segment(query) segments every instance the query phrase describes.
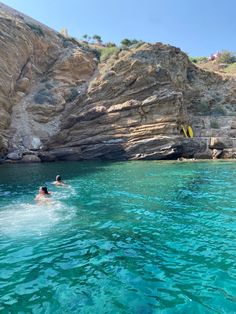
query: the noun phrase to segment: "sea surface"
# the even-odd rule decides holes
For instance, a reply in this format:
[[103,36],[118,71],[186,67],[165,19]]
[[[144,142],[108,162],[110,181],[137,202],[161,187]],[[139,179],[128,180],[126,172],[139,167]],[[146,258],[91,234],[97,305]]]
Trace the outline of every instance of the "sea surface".
[[[141,314],[162,313],[236,313],[236,162],[187,162],[134,161],[113,163],[107,162],[68,162],[33,164],[0,165],[0,313],[28,313],[39,314],[80,313],[84,314],[127,313]],[[51,201],[45,204],[37,204],[34,199],[40,185],[46,185],[52,193]],[[69,186],[55,187],[51,183],[59,173]]]

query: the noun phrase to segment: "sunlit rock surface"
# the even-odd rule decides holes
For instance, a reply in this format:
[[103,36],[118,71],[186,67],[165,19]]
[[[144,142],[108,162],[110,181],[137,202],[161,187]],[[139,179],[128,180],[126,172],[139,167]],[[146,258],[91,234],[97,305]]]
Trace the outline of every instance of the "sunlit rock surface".
[[[218,74],[201,70],[191,63],[186,55],[180,49],[159,43],[139,45],[130,49],[120,50],[104,62],[100,62],[98,53],[93,49],[88,49],[75,40],[66,38],[40,23],[1,4],[0,5],[0,158],[16,161],[27,161],[103,159],[123,160],[128,159],[175,159],[179,157],[211,158],[216,156],[228,158],[235,157],[236,153],[236,86],[235,79],[222,77]],[[190,125],[194,133],[194,138],[186,138],[181,130],[182,125],[186,127]]]

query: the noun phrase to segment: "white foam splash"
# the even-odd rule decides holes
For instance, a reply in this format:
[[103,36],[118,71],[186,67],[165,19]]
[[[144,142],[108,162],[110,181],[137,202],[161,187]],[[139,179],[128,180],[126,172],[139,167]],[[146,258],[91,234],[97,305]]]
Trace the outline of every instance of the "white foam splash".
[[75,189],[73,187],[69,186],[56,186],[54,189],[53,194],[53,198],[59,200],[64,200],[72,197],[77,195],[77,193]]
[[[35,235],[39,236],[44,234],[54,227],[57,224],[61,221],[69,218],[68,209],[66,205],[58,201],[51,201],[53,202],[42,204],[38,204],[16,203],[8,205],[1,209],[0,214],[0,235],[14,236]],[[69,209],[70,217],[73,213],[73,210]]]

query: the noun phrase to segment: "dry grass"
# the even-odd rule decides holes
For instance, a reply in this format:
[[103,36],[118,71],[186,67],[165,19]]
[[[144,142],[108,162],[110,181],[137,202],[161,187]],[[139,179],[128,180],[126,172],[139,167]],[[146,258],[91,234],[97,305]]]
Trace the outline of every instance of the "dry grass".
[[231,76],[236,77],[236,62],[229,64],[220,64],[215,61],[209,61],[205,62],[200,62],[196,64],[199,67],[205,70],[216,72],[223,75],[227,76]]

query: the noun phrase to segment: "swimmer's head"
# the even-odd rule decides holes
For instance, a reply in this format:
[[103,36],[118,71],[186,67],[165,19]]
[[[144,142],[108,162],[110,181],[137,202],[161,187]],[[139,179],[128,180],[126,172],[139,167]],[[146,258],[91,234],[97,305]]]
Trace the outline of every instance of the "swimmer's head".
[[46,186],[42,186],[39,188],[39,192],[43,194],[47,194],[48,195],[49,194],[48,190]]
[[61,176],[59,175],[56,176],[56,181],[61,182]]

